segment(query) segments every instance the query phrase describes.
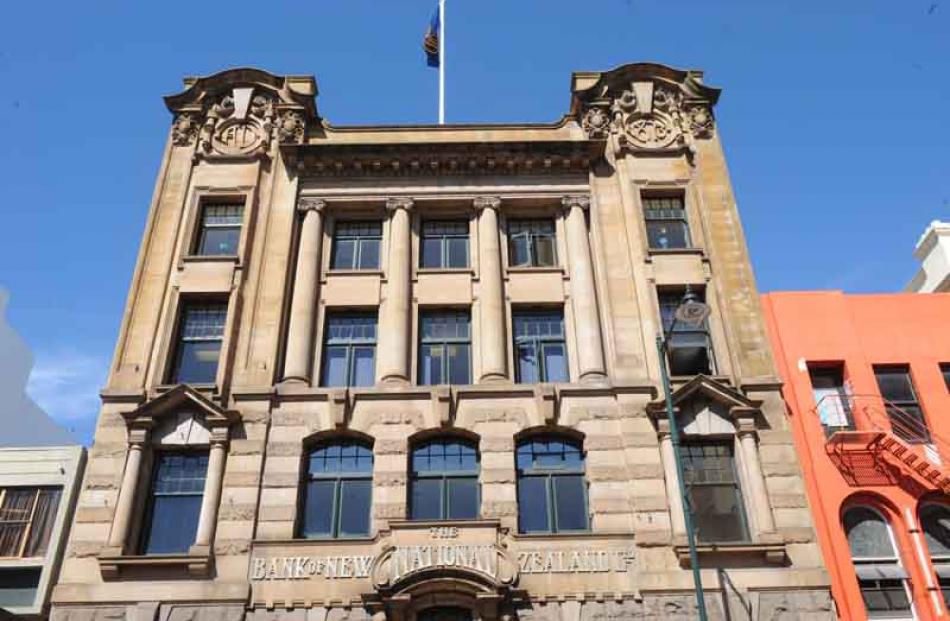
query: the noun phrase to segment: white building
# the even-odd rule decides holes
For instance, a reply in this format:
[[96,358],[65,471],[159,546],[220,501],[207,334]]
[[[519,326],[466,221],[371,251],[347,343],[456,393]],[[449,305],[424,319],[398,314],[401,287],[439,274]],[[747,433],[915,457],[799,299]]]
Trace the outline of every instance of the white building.
[[915,247],[914,255],[921,263],[921,268],[911,281],[906,288],[907,291],[921,293],[950,292],[950,223],[934,220],[927,228]]

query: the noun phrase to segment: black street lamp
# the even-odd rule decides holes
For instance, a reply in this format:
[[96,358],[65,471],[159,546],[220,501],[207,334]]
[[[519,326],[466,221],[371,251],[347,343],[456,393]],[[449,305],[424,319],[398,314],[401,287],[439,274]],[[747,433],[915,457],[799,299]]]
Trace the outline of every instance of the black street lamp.
[[680,454],[680,433],[673,406],[671,386],[666,357],[669,350],[669,340],[678,322],[695,328],[701,326],[709,316],[710,310],[709,306],[687,287],[681,302],[674,312],[674,317],[669,329],[657,334],[656,341],[665,400],[678,483],[683,512],[698,611],[700,621],[707,621],[707,616],[695,538],[691,507],[686,489],[683,466]]

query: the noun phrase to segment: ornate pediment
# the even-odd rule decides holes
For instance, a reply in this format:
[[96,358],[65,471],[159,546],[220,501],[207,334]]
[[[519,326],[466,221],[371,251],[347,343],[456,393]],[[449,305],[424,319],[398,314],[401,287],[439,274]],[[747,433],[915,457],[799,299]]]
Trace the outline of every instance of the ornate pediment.
[[179,385],[171,390],[143,404],[134,410],[122,414],[131,430],[149,431],[156,428],[167,427],[174,429],[187,427],[192,432],[188,419],[195,421],[214,435],[215,430],[226,431],[228,427],[239,419],[239,415],[233,411],[223,409],[186,385]]
[[[704,375],[698,375],[673,391],[672,396],[673,406],[679,409],[689,409],[689,405],[694,403],[711,404],[731,418],[751,416],[758,412],[761,405],[761,401],[752,400],[731,386]],[[666,414],[666,404],[664,399],[659,399],[647,404],[647,411],[656,418],[664,418]]]
[[629,64],[605,73],[574,73],[572,87],[572,113],[591,139],[602,139],[615,134],[621,149],[654,152],[693,150],[693,140],[710,138],[715,130],[712,108],[718,99],[720,90],[703,85],[701,72],[677,70],[657,64]]
[[175,115],[172,130],[172,141],[175,146],[196,146],[196,157],[219,158],[243,158],[269,155],[273,144],[302,144],[306,137],[307,128],[319,122],[314,100],[317,90],[313,77],[276,76],[256,69],[233,69],[202,78],[186,78],[186,91],[165,98],[166,105]]

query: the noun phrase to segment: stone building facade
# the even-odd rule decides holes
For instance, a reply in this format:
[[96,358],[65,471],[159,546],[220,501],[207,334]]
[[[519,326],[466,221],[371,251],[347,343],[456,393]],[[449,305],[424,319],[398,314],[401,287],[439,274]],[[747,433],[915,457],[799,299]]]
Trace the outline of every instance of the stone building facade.
[[554,124],[336,128],[317,114],[315,80],[241,68],[185,81],[186,90],[165,100],[174,117],[136,267],[53,611],[57,619],[209,620],[512,619],[691,618],[695,601],[655,339],[688,289],[712,307],[708,322],[697,328],[673,327],[668,349],[691,498],[696,506],[703,580],[713,619],[829,619],[833,608],[713,114],[720,90],[704,85],[701,72],[634,63],[608,72],[573,74],[568,114]]

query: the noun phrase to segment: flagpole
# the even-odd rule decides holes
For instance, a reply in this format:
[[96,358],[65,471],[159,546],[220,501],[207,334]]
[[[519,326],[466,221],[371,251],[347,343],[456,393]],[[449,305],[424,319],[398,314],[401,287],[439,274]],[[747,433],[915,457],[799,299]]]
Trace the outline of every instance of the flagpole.
[[445,120],[445,0],[439,0],[439,26],[440,30],[438,38],[439,50],[439,124],[444,126]]

